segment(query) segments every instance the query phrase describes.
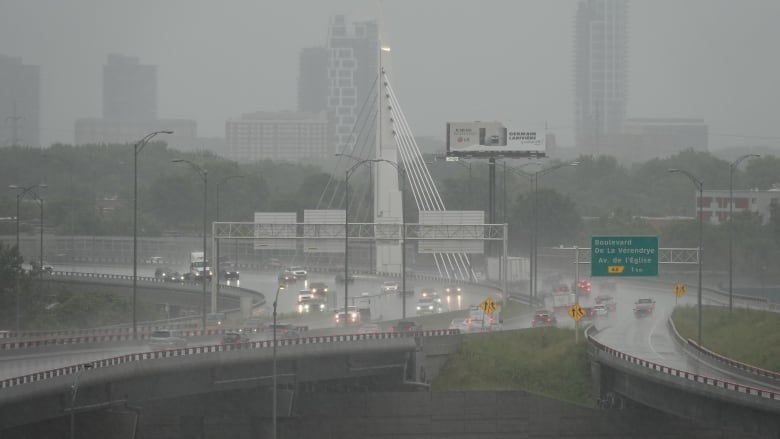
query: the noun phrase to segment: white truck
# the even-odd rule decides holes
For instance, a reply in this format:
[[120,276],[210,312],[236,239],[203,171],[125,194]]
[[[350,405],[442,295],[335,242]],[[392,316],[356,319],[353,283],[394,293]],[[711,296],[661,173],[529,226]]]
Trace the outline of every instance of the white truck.
[[565,311],[569,308],[575,304],[576,299],[574,293],[568,292],[560,292],[556,291],[551,295],[552,299],[552,308],[554,312],[560,312]]
[[190,274],[189,279],[197,281],[201,281],[205,275],[206,280],[210,281],[212,279],[213,273],[208,260],[204,258],[204,253],[200,251],[190,253]]

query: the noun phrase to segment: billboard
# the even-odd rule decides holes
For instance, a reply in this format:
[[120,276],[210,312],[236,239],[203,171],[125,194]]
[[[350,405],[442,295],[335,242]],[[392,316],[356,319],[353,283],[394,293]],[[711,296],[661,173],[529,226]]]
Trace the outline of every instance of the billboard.
[[446,152],[447,156],[459,156],[488,157],[493,156],[516,157],[546,157],[545,148],[546,129],[508,129],[501,123],[496,121],[486,122],[476,121],[478,122],[447,122]]

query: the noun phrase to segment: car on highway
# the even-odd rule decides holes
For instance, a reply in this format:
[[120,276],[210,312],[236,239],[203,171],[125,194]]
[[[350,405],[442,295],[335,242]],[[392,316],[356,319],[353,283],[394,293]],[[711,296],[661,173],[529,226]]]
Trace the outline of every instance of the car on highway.
[[455,329],[459,330],[462,332],[467,332],[470,330],[469,319],[467,318],[456,318],[451,321],[449,325],[448,329],[452,330]]
[[594,298],[594,302],[601,305],[602,304],[606,306],[609,311],[616,311],[616,302],[613,296],[609,295],[599,295]]
[[422,325],[421,325],[414,321],[409,321],[403,320],[399,321],[391,327],[392,332],[397,333],[413,332],[422,331]]
[[462,297],[463,293],[463,288],[459,285],[448,285],[444,287],[444,296],[449,299],[456,299]]
[[342,324],[355,324],[360,323],[361,317],[360,313],[357,307],[349,305],[351,306],[347,306],[346,313],[343,307],[339,309],[334,311],[335,322],[337,325]]
[[604,316],[608,315],[608,310],[606,305],[602,304],[596,304],[592,306],[593,313],[597,316]]
[[285,272],[293,274],[296,280],[306,280],[308,275],[307,271],[301,266],[291,266],[287,268],[286,267]]
[[358,334],[372,334],[381,332],[381,329],[379,325],[374,323],[363,324],[358,330]]
[[418,315],[436,314],[443,312],[443,308],[440,301],[433,297],[425,297],[419,299],[416,306],[416,311]]
[[287,284],[294,283],[296,282],[296,278],[294,274],[292,272],[284,271],[278,275],[278,282],[282,284]]
[[239,285],[240,279],[240,273],[238,267],[237,267],[231,263],[221,263],[219,270],[219,276],[221,280],[225,283],[229,285]]
[[221,345],[233,345],[247,343],[251,342],[248,336],[245,332],[235,331],[229,331],[224,334],[221,341]]
[[165,329],[153,331],[148,340],[147,345],[154,350],[164,350],[186,348],[187,346],[187,342],[181,332],[175,330]]
[[381,285],[381,289],[380,287],[382,293],[393,293],[398,292],[400,288],[398,282],[394,281],[386,281]]
[[166,259],[161,256],[152,256],[144,261],[148,264],[162,264],[167,263]]
[[590,280],[586,279],[581,279],[577,281],[576,286],[576,293],[582,295],[588,295],[591,293],[592,289],[592,284]]
[[252,317],[245,320],[241,327],[241,332],[251,333],[255,333],[259,332],[264,328],[264,321],[260,318]]
[[276,330],[276,334],[278,339],[288,340],[293,339],[297,339],[301,337],[301,332],[303,328],[294,325],[290,323],[277,323],[276,325],[272,324],[267,325],[267,327],[263,330],[273,337],[274,329]]
[[156,267],[154,274],[155,278],[162,280],[165,280],[170,274],[171,273],[175,271],[170,268],[171,267],[158,267],[157,269]]
[[302,314],[326,311],[327,305],[325,297],[312,293],[309,289],[299,291],[298,295],[297,310],[299,314]]
[[328,289],[328,285],[323,282],[311,282],[309,285],[309,291],[313,294],[317,296],[323,297],[323,298],[327,296]]
[[180,273],[176,271],[171,271],[166,274],[162,279],[166,282],[184,282],[185,280],[185,276]]
[[557,319],[554,313],[548,310],[537,310],[534,314],[531,324],[532,327],[540,327],[555,326],[557,323]]
[[438,292],[433,288],[423,288],[420,292],[420,297],[423,298],[438,298],[440,297]]

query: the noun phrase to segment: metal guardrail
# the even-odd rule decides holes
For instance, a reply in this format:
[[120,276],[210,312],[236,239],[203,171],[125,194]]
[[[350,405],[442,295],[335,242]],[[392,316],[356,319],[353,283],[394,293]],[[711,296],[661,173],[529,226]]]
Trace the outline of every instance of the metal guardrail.
[[592,326],[586,330],[586,336],[591,346],[618,360],[645,368],[648,370],[684,380],[686,382],[695,382],[713,387],[731,391],[741,394],[755,396],[765,400],[780,401],[780,392],[771,391],[717,379],[694,373],[684,371],[635,357],[609,347],[599,342],[592,337],[592,332],[596,329]]
[[[133,362],[204,354],[238,350],[261,349],[273,348],[273,340],[264,340],[238,344],[216,345],[185,348],[129,354],[96,361],[88,363],[93,368],[105,368]],[[350,334],[308,337],[295,339],[277,339],[277,347],[345,342],[351,342],[371,340],[383,340],[416,337],[429,337],[459,335],[460,330],[431,330],[415,332],[359,334]],[[75,374],[83,369],[83,364],[79,364],[17,377],[0,380],[0,389],[8,388],[43,381],[51,378]]]

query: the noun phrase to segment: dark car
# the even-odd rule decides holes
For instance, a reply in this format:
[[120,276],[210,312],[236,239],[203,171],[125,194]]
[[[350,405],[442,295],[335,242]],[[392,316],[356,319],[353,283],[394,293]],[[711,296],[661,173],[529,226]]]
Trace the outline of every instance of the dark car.
[[555,326],[557,323],[557,319],[553,313],[547,310],[537,310],[534,314],[534,316],[531,323],[532,327],[538,327]]
[[223,335],[222,339],[221,344],[226,345],[230,345],[246,343],[250,342],[249,337],[245,333],[241,332],[234,332],[230,331],[232,332],[227,332]]
[[422,326],[417,323],[413,321],[399,321],[394,325],[392,327],[392,332],[397,332],[401,333],[406,332],[416,332],[422,330]]
[[176,271],[172,271],[167,273],[168,274],[162,278],[166,282],[183,282],[185,279],[184,275],[183,275]]
[[291,272],[286,271],[279,274],[278,278],[278,282],[284,284],[295,283],[296,279],[295,275]]
[[160,279],[165,279],[168,275],[170,273],[174,271],[170,268],[168,267],[159,267],[155,269],[155,278]]
[[220,279],[224,282],[230,284],[237,283],[240,279],[240,275],[239,271],[237,267],[231,264],[220,264]]
[[347,275],[346,279],[345,277],[344,273],[337,273],[335,277],[335,282],[338,283],[345,283],[345,278],[347,283],[354,283],[355,281],[355,277],[350,274],[351,275]]

